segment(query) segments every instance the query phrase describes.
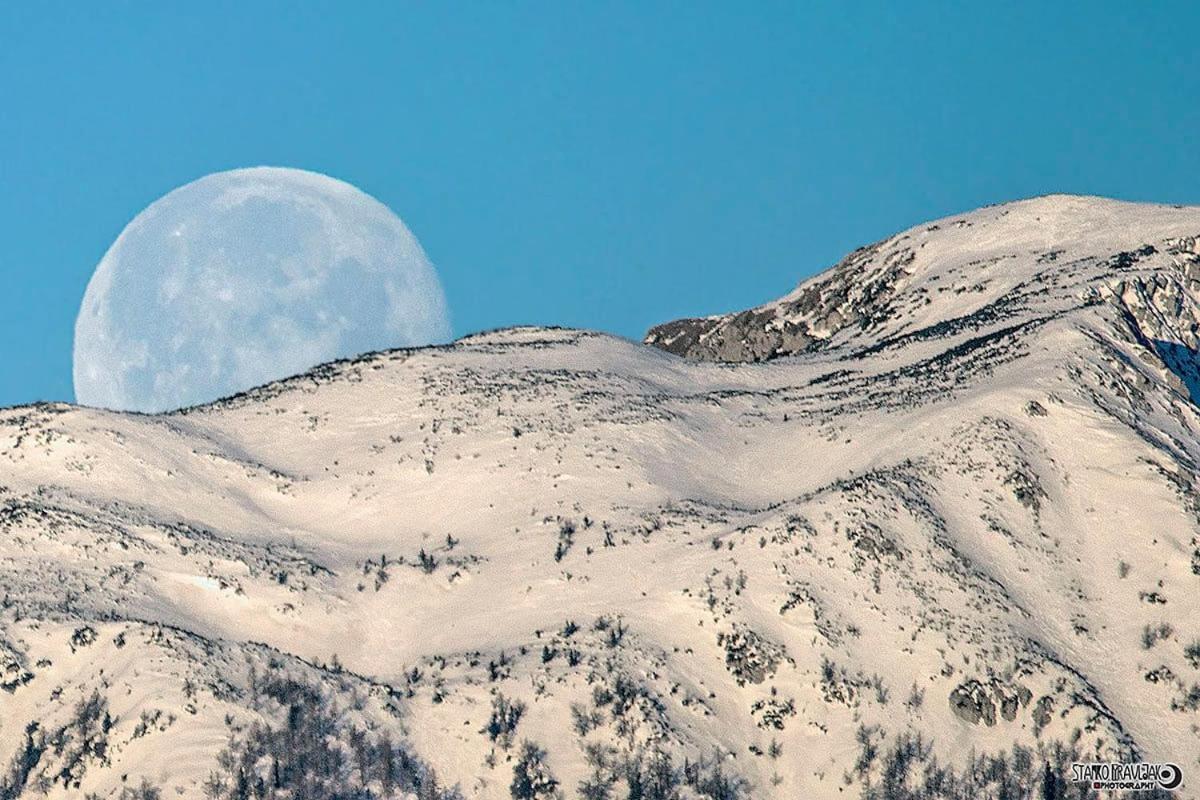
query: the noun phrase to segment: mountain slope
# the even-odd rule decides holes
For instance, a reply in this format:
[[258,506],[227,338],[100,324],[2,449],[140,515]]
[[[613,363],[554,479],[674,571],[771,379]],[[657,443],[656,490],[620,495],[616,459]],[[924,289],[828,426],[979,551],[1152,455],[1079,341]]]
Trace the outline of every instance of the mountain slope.
[[1200,210],[1057,196],[992,207],[910,230],[858,252],[781,300],[746,313],[660,325],[644,346],[589,332],[527,328],[470,336],[449,347],[364,355],[206,407],[155,417],[46,405],[0,411],[0,762],[0,796],[128,796],[145,780],[168,796],[234,797],[241,788],[309,785],[309,797],[355,786],[379,798],[455,787],[467,797],[894,797],[897,771],[911,787],[942,779],[943,796],[982,796],[1007,779],[1011,796],[1034,796],[1074,758],[1138,757],[1178,762],[1193,787],[1200,764],[1200,498],[1196,404]]

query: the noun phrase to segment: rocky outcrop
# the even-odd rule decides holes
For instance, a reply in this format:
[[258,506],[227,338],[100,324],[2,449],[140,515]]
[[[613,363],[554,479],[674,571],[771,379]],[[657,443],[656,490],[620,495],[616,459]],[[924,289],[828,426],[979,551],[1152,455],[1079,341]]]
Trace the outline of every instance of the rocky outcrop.
[[1028,705],[1032,697],[1030,690],[1020,684],[1006,684],[996,680],[986,681],[971,679],[960,684],[950,692],[948,699],[951,709],[957,717],[971,724],[983,724],[994,727],[998,718],[1010,722],[1016,719],[1018,711]]
[[691,359],[735,362],[763,361],[821,348],[835,333],[850,327],[867,328],[890,315],[889,301],[903,281],[914,258],[913,250],[902,243],[902,237],[855,250],[830,271],[803,284],[787,298],[758,308],[718,317],[685,319],[660,325],[650,330],[645,339],[646,343]]

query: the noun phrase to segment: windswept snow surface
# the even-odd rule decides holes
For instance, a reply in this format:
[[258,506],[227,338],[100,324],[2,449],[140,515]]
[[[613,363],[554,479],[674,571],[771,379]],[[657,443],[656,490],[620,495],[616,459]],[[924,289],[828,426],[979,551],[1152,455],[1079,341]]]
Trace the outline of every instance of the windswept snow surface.
[[[1200,418],[1191,393],[1200,390],[1200,209],[1055,196],[990,207],[915,228],[858,251],[781,300],[741,314],[663,324],[642,345],[587,331],[523,328],[470,336],[450,346],[365,355],[208,406],[156,417],[47,404],[0,411],[0,797],[119,797],[146,781],[170,797],[233,795],[237,777],[294,798],[270,754],[230,765],[258,730],[296,730],[305,715],[323,721],[330,776],[383,798],[405,793],[356,765],[365,741],[384,737],[465,797],[611,796],[821,798],[879,794],[899,749],[921,738],[906,786],[927,785],[932,764],[964,777],[986,757],[1042,782],[1074,759],[1138,758],[1180,764],[1184,796],[1200,796]],[[643,787],[656,768],[682,794],[654,794]]]

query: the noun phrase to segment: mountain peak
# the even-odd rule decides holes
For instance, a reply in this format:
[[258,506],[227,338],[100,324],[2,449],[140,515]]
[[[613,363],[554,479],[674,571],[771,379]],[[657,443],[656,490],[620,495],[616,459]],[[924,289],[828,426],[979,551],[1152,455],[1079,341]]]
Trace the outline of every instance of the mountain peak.
[[1138,274],[1156,273],[1191,280],[1200,260],[1200,208],[1126,202],[1097,197],[1056,194],[996,205],[922,224],[850,253],[839,264],[801,283],[795,290],[779,299],[742,312],[667,322],[648,331],[646,343],[692,359],[722,361],[760,361],[831,349],[872,347],[899,336],[984,313],[993,322],[1012,317],[1056,297],[1056,312],[1085,304],[1111,284]]

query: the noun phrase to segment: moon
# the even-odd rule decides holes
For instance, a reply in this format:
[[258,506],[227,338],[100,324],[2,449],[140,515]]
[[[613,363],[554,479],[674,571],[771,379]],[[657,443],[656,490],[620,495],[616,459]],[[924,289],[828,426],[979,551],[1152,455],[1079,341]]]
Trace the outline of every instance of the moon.
[[76,402],[93,407],[155,413],[201,404],[301,372],[317,364],[375,350],[440,343],[449,339],[450,327],[444,295],[436,271],[405,224],[383,204],[349,184],[321,174],[296,169],[261,167],[214,173],[172,191],[150,205],[128,224],[101,260],[89,282],[75,328],[73,371]]

